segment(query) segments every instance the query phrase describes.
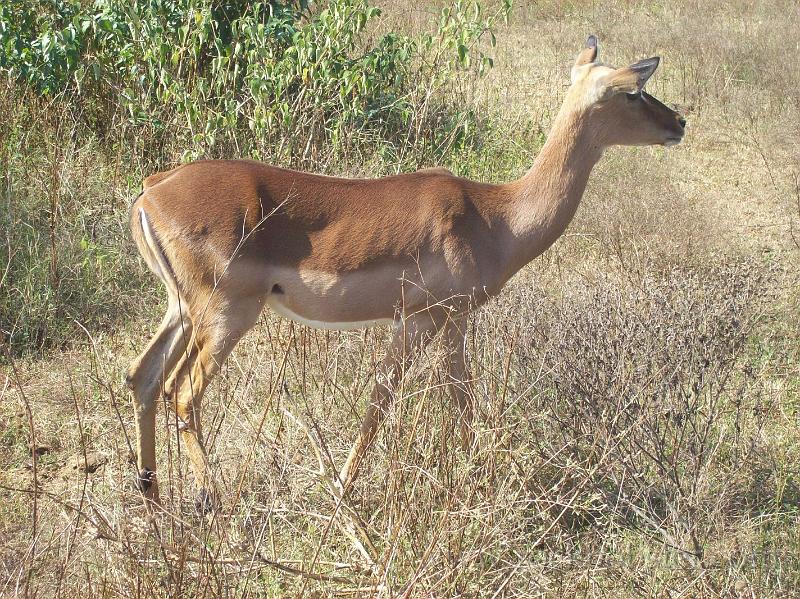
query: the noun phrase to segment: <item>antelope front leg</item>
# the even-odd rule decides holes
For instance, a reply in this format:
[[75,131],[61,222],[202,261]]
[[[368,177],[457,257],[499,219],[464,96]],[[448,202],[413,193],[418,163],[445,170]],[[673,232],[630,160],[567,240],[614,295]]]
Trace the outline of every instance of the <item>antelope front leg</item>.
[[462,445],[465,451],[470,451],[474,445],[476,439],[473,427],[474,403],[474,392],[471,376],[467,362],[467,316],[463,315],[450,320],[446,324],[444,328],[443,339],[447,353],[447,365],[448,387],[455,406],[458,411]]
[[385,357],[377,369],[376,380],[358,436],[339,475],[339,481],[343,488],[347,488],[355,479],[366,452],[372,443],[380,425],[383,421],[390,403],[406,369],[415,352],[430,341],[440,327],[439,322],[431,313],[425,312],[406,317],[405,322],[396,322],[395,333]]
[[379,427],[385,416],[388,406],[393,395],[393,386],[398,383],[403,369],[403,360],[392,355],[387,355],[379,367],[376,377],[376,383],[371,395],[358,435],[345,463],[339,474],[339,481],[345,489],[356,477],[360,466],[366,452],[373,441]]

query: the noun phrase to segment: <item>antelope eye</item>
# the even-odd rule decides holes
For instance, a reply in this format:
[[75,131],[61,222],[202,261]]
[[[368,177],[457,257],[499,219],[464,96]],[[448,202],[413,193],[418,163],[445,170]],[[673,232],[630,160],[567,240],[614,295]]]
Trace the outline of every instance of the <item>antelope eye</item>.
[[632,93],[626,93],[626,99],[629,101],[633,101],[637,100],[641,98],[641,92],[636,92]]

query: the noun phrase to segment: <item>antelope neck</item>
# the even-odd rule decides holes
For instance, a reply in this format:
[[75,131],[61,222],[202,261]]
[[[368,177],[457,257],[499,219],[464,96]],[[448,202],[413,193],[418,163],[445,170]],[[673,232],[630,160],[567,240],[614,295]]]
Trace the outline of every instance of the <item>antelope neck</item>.
[[510,265],[514,272],[545,251],[565,230],[574,216],[586,186],[590,172],[602,155],[603,147],[591,130],[582,111],[563,106],[558,115],[547,140],[530,170],[520,179],[508,185],[512,200],[509,204],[508,219],[511,237],[507,248]]

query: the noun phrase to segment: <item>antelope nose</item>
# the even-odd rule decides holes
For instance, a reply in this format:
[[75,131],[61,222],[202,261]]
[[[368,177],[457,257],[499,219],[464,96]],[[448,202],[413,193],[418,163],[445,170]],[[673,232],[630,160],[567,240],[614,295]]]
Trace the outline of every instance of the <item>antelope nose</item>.
[[679,117],[678,122],[680,123],[681,127],[685,128],[687,122],[685,118],[681,117]]

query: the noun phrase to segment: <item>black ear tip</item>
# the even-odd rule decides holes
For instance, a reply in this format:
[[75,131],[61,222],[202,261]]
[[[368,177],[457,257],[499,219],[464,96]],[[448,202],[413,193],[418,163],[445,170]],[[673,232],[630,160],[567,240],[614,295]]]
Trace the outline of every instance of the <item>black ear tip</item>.
[[631,66],[631,68],[637,71],[654,71],[658,66],[660,62],[660,57],[656,56],[641,60]]
[[660,57],[658,56],[654,56],[643,61],[646,65],[648,67],[653,69],[657,68],[660,62]]
[[597,46],[598,41],[596,36],[592,34],[588,36],[586,44],[587,48],[596,48]]

